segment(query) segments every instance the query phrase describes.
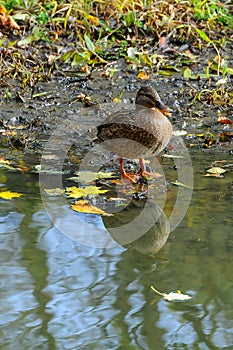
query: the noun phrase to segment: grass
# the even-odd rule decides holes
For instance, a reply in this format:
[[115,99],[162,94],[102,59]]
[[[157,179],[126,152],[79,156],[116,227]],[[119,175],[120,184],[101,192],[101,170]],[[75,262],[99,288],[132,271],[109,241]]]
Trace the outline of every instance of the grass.
[[[131,68],[140,69],[147,67],[152,71],[164,73],[170,65],[172,55],[168,56],[164,50],[160,55],[156,50],[161,43],[161,38],[171,48],[185,44],[199,51],[206,47],[213,47],[218,57],[217,66],[217,75],[222,75],[221,60],[221,49],[230,39],[233,27],[232,5],[214,0],[179,0],[174,1],[168,0],[155,1],[149,0],[130,0],[60,1],[48,0],[42,1],[8,0],[4,1],[0,0],[0,4],[6,8],[8,15],[12,16],[20,27],[20,32],[16,30],[2,26],[2,37],[0,41],[0,63],[3,68],[0,73],[1,86],[13,91],[18,89],[22,91],[32,88],[39,81],[46,81],[52,77],[54,71],[63,71],[59,68],[64,64],[81,70],[86,66],[92,67],[109,65],[112,61],[122,57]],[[191,65],[195,60],[190,52],[186,53],[180,53],[174,50],[172,61],[173,69],[178,69],[183,65]],[[18,81],[18,87],[10,81]]]

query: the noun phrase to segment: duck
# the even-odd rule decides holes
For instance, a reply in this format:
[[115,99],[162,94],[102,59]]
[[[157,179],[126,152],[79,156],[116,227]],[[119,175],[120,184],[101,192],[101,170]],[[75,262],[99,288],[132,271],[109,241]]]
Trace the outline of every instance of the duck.
[[[139,177],[150,178],[156,178],[162,175],[146,171],[145,158],[151,156],[158,156],[161,151],[166,147],[170,140],[172,135],[172,125],[168,118],[171,116],[170,110],[161,100],[157,91],[151,85],[147,85],[140,88],[137,92],[135,100],[135,108],[132,110],[122,110],[111,115],[101,124],[97,126],[97,137],[98,143],[103,143],[103,147],[110,150],[118,155],[121,172],[121,179],[123,183],[128,180],[132,184],[138,183]],[[124,168],[124,158],[131,159],[139,159],[140,170],[137,174],[127,173]]]

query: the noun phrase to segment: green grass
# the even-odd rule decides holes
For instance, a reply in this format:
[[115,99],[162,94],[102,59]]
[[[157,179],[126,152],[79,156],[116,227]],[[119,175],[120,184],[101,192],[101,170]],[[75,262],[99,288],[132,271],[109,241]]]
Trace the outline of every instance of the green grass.
[[[60,64],[65,64],[75,67],[104,65],[123,57],[130,68],[139,69],[146,67],[155,72],[169,73],[171,58],[155,53],[160,37],[168,37],[173,46],[179,46],[186,43],[196,50],[200,50],[207,46],[213,47],[218,57],[217,68],[217,75],[223,74],[220,64],[221,58],[220,48],[228,42],[233,30],[233,17],[231,5],[212,0],[199,1],[195,0],[163,0],[155,2],[151,0],[99,0],[91,1],[81,0],[77,1],[31,0],[0,0],[0,5],[4,6],[20,27],[21,32],[3,29],[3,36],[0,40],[0,48],[6,48],[8,55],[0,52],[0,57],[3,68],[0,73],[0,77],[7,88],[12,89],[7,82],[10,78],[18,80],[20,88],[25,89],[38,81],[50,79],[54,69],[58,68]],[[194,58],[177,53],[173,57],[180,56],[176,62],[173,58],[172,69],[178,71],[184,65],[192,65]],[[54,56],[49,65],[44,59],[44,52]],[[34,50],[38,50],[38,54],[31,59],[29,47]],[[43,41],[45,49],[41,49]],[[231,75],[231,68],[227,73]]]

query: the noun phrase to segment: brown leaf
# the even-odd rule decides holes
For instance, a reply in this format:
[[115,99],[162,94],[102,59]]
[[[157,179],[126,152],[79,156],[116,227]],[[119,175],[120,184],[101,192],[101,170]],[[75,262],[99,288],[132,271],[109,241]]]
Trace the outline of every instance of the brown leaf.
[[71,209],[78,212],[87,213],[96,214],[106,216],[112,216],[113,214],[106,213],[106,212],[90,204],[89,204],[87,200],[78,200],[80,201],[76,201],[75,204],[71,205]]
[[0,27],[4,27],[4,28],[20,30],[20,28],[13,18],[9,15],[8,15],[6,10],[4,6],[0,6]]
[[222,124],[233,124],[233,122],[231,120],[220,115],[218,117],[218,122]]
[[168,45],[167,44],[166,38],[167,37],[163,36],[159,38],[158,47],[161,48]]
[[220,136],[219,141],[222,142],[231,142],[232,138],[233,138],[233,134],[230,132],[223,132],[225,133],[221,133]]

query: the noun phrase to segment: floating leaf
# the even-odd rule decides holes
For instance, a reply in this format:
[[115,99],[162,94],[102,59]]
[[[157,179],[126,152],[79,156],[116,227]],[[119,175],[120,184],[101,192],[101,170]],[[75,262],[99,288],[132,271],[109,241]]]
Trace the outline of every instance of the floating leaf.
[[90,204],[89,204],[87,200],[78,200],[80,201],[76,201],[72,206],[71,204],[71,209],[78,212],[87,213],[96,214],[106,216],[113,216],[113,214],[106,213],[106,212]]
[[35,172],[48,174],[57,175],[58,175],[62,174],[62,171],[60,171],[52,169],[47,169],[43,167],[43,169],[40,164],[34,166],[34,171],[31,172]]
[[185,157],[176,155],[169,154],[165,154],[161,156],[164,158],[178,159],[182,159]]
[[44,189],[44,191],[47,195],[52,196],[58,196],[64,194],[64,189],[58,188],[53,188],[51,189]]
[[209,177],[207,176],[222,178],[223,176],[221,175],[227,171],[227,170],[224,169],[220,167],[213,167],[207,170],[207,174],[203,175],[207,177]]
[[98,187],[94,186],[88,186],[84,188],[80,188],[73,186],[71,187],[67,187],[66,190],[67,193],[70,198],[78,198],[85,197],[89,195],[93,195],[102,194],[108,192],[108,190],[102,190]]
[[89,182],[93,181],[97,179],[103,178],[111,178],[113,177],[113,173],[111,172],[97,172],[99,173],[88,171],[82,171],[84,172],[79,172],[78,175],[80,181]]
[[21,197],[23,194],[16,192],[6,191],[2,191],[4,192],[0,192],[0,198],[6,199],[10,199],[9,200],[13,198]]
[[117,197],[111,197],[107,200],[115,202],[125,201],[129,201],[125,198]]
[[209,169],[208,168],[207,173],[211,174],[220,175],[226,172],[226,170],[220,167],[213,167]]
[[178,292],[170,292],[169,294],[163,293],[162,293],[157,290],[152,286],[151,285],[151,289],[159,295],[163,296],[163,298],[169,301],[182,301],[189,300],[192,298],[188,295],[186,294],[182,294],[178,289]]
[[192,188],[178,181],[174,181],[176,182],[171,182],[172,184],[178,186],[189,189],[193,189]]

